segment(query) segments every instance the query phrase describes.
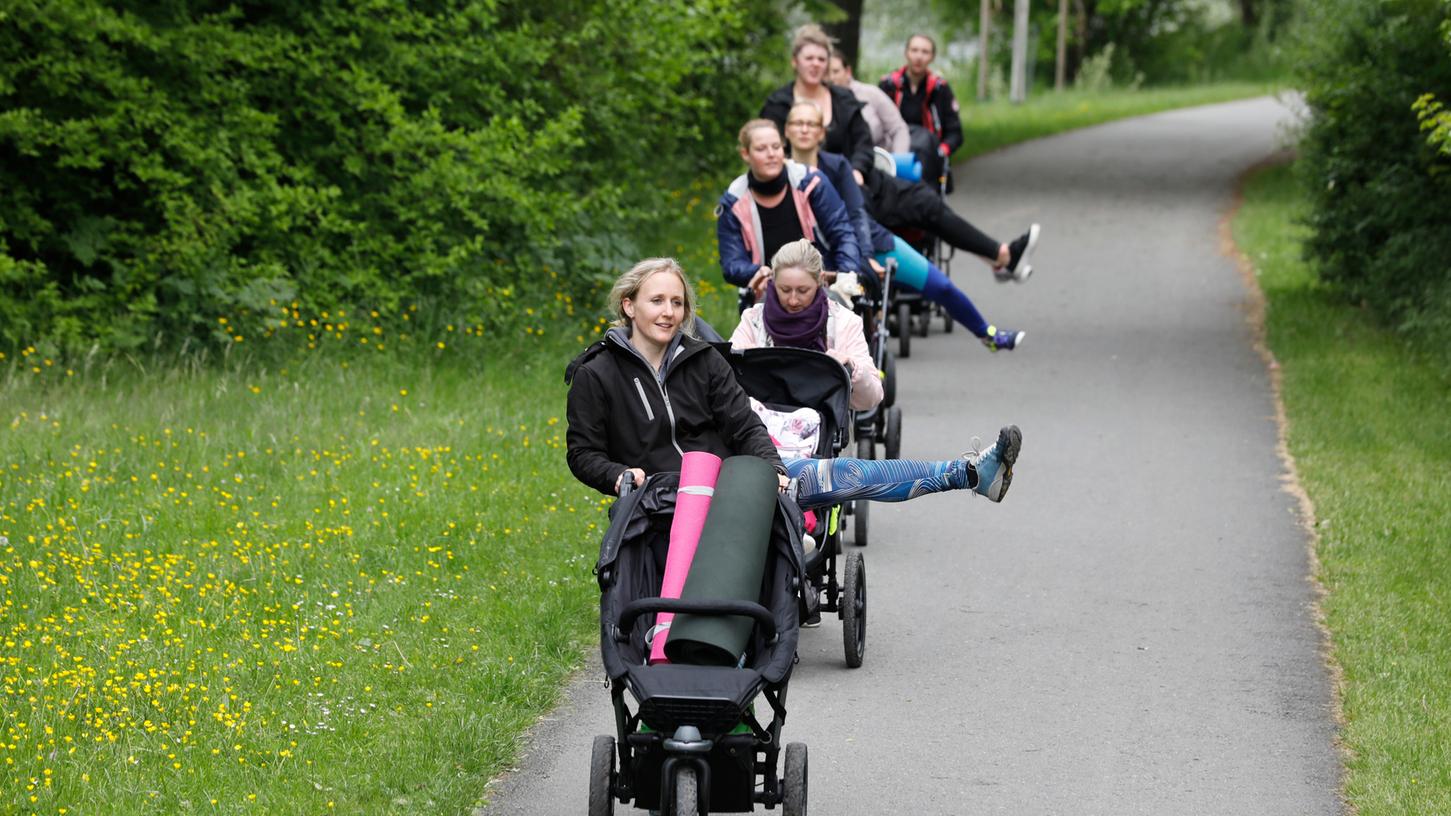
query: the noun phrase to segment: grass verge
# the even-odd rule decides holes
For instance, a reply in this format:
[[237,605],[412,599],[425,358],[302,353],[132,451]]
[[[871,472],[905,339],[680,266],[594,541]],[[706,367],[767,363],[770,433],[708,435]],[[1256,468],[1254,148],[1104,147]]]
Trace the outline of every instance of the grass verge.
[[1340,687],[1347,769],[1345,796],[1361,815],[1451,813],[1451,599],[1451,508],[1451,354],[1416,347],[1320,286],[1299,252],[1306,229],[1297,223],[1305,209],[1290,168],[1279,166],[1248,179],[1243,206],[1231,225],[1236,243],[1252,263],[1266,299],[1266,339],[1280,366],[1290,450],[1314,508],[1320,580],[1329,592],[1321,604],[1342,675]]
[[1005,100],[982,103],[963,103],[964,148],[953,159],[962,160],[1024,141],[1101,123],[1173,109],[1230,101],[1273,93],[1276,87],[1263,83],[1230,82],[1203,85],[1129,90],[1083,91],[1041,92],[1019,106]]
[[212,368],[176,363],[146,372],[120,362],[68,374],[41,363],[0,377],[0,813],[461,813],[476,802],[488,779],[515,755],[517,736],[550,705],[593,630],[593,565],[603,515],[599,496],[577,484],[563,466],[563,347],[521,351],[505,363],[476,365],[465,354],[404,361],[386,356],[321,354],[276,371],[240,358]]

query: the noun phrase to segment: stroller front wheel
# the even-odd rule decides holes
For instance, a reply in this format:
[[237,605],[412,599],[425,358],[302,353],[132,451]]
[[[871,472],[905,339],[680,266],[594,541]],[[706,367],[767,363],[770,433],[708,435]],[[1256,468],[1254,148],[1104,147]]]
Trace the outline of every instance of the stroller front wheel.
[[863,664],[866,644],[866,581],[864,559],[861,554],[855,553],[847,558],[842,587],[840,610],[843,632],[843,641],[845,656],[848,667],[857,668]]
[[614,774],[615,738],[604,735],[595,736],[592,748],[589,790],[589,816],[614,816],[614,799],[611,789]]
[[903,359],[910,358],[911,340],[913,332],[911,310],[909,303],[899,303],[897,307],[897,320],[898,356]]
[[807,746],[803,743],[789,743],[786,748],[783,777],[783,816],[807,816],[808,773],[807,761],[808,757]]
[[895,405],[885,410],[884,447],[884,459],[900,459],[901,445],[901,429],[902,413],[900,407]]
[[676,771],[673,808],[670,812],[671,816],[699,816],[699,791],[696,770],[692,765],[682,763]]

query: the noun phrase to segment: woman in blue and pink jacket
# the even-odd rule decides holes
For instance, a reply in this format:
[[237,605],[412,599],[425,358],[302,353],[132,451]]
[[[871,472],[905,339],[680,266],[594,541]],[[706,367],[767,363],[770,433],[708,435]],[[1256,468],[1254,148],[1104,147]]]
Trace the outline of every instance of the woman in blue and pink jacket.
[[719,254],[725,279],[735,285],[748,286],[761,298],[771,270],[765,261],[786,244],[806,237],[825,256],[826,268],[834,272],[860,272],[863,267],[857,236],[840,195],[819,171],[785,159],[783,139],[774,122],[759,118],[746,123],[739,133],[740,153],[749,170],[733,181],[722,197],[716,211]]

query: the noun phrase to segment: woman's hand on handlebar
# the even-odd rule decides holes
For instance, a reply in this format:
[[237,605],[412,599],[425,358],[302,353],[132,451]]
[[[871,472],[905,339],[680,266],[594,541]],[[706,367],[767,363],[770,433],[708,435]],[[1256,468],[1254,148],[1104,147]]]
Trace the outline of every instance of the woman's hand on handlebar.
[[873,258],[868,258],[868,261],[872,269],[876,274],[879,279],[884,279],[886,272],[885,268]]
[[833,348],[828,348],[825,353],[846,368],[851,373],[854,369],[853,361],[851,355],[839,349]]
[[621,492],[622,482],[627,474],[631,479],[632,485],[637,487],[643,485],[645,478],[645,474],[641,468],[629,468],[618,477],[615,486],[615,491],[617,495]]
[[771,277],[772,269],[768,266],[761,266],[752,277],[747,285],[752,291],[757,301],[761,301],[765,296],[766,288],[769,284]]

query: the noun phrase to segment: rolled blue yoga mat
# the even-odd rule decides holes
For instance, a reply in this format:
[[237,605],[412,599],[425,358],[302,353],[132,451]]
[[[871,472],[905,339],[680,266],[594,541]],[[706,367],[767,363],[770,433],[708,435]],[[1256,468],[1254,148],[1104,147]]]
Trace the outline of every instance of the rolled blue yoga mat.
[[[715,488],[715,492],[681,596],[681,600],[729,600],[758,601],[777,501],[778,479],[773,466],[756,456],[734,456],[723,461]],[[680,615],[674,619],[665,651],[670,662],[699,665],[736,666],[749,641],[755,621],[739,616]]]
[[914,152],[892,154],[896,164],[897,172],[897,177],[909,181],[918,182],[922,180],[923,167],[921,161]]

